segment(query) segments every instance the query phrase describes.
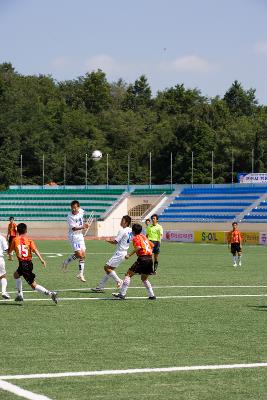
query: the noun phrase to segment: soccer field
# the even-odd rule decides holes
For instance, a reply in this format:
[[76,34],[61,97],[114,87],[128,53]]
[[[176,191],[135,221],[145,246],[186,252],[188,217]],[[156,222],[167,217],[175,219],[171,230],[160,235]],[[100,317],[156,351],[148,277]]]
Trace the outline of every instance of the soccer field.
[[[243,248],[243,267],[234,269],[229,251],[225,245],[212,245],[163,243],[158,274],[151,278],[157,300],[148,302],[146,291],[141,285],[139,276],[133,277],[126,301],[112,299],[112,280],[103,294],[91,293],[90,287],[95,287],[102,275],[105,262],[113,252],[114,247],[102,241],[87,241],[86,284],[76,279],[77,269],[76,263],[71,264],[65,274],[60,271],[62,261],[71,250],[67,241],[39,241],[38,245],[47,262],[46,269],[34,258],[36,281],[51,290],[58,290],[60,302],[56,306],[50,299],[33,292],[24,280],[24,301],[22,305],[11,301],[0,301],[1,327],[0,399],[10,400],[24,398],[28,399],[79,400],[142,399],[165,400],[266,399],[267,359],[267,288],[266,247],[248,246]],[[13,300],[15,296],[13,273],[18,263],[6,261],[8,272],[8,290]],[[119,267],[118,271],[121,278],[133,261],[133,257]]]

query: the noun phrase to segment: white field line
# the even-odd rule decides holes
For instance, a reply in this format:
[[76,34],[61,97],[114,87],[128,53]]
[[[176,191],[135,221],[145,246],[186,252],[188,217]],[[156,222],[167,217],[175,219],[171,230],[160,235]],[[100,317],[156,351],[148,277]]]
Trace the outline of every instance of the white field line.
[[[153,289],[157,289],[188,288],[267,288],[267,285],[186,285],[154,286],[153,284]],[[57,289],[54,290],[58,292],[63,292],[82,291],[89,290],[90,292],[91,288],[89,287],[84,287],[79,288]],[[144,290],[144,287],[140,286],[132,286],[128,288],[131,289],[140,289]],[[110,290],[114,291],[116,289],[113,287],[108,287],[103,290],[106,291]],[[24,293],[36,293],[32,290],[23,290]],[[8,291],[8,293],[17,293],[17,291]]]
[[119,370],[111,370],[89,371],[72,372],[52,373],[31,374],[25,375],[10,375],[0,376],[0,380],[13,380],[36,379],[54,378],[75,377],[92,376],[115,375],[135,374],[142,373],[166,373],[173,372],[194,371],[211,370],[234,369],[242,369],[263,368],[267,367],[267,362],[261,363],[235,364],[209,365],[185,366],[178,367],[146,368],[127,369]]
[[[267,294],[239,294],[241,295],[235,294],[224,294],[220,295],[185,295],[161,296],[157,296],[157,299],[183,299],[206,298],[231,298],[236,297],[234,298],[249,297],[267,297]],[[76,298],[74,297],[66,298],[68,297],[59,298],[59,302],[66,301],[97,301],[97,300],[101,301],[106,300],[119,301],[119,299],[112,297],[80,297]],[[24,301],[19,303],[21,304],[27,302],[52,301],[48,296],[44,298],[34,298],[24,299]],[[137,297],[139,296],[132,297],[127,295],[127,300],[141,300],[148,298],[144,296]],[[15,301],[11,299],[9,300],[0,300],[0,303],[7,303]]]
[[47,397],[42,395],[36,394],[27,390],[25,390],[13,384],[0,380],[0,390],[3,390],[16,395],[23,398],[31,400],[51,400],[51,399]]

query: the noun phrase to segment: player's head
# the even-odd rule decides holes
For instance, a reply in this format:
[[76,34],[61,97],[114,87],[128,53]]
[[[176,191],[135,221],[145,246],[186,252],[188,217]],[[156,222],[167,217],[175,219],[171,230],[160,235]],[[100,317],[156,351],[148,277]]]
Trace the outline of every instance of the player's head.
[[12,216],[10,216],[9,219],[10,222],[13,222],[14,221],[14,217]]
[[157,224],[158,220],[158,215],[157,214],[153,214],[151,217],[152,222],[154,225]]
[[19,223],[17,226],[17,231],[19,235],[25,234],[27,231],[27,225],[24,223]]
[[142,226],[139,224],[133,224],[132,229],[133,234],[134,236],[140,234],[142,231]]
[[146,226],[148,226],[150,223],[150,219],[148,217],[145,221]]
[[73,215],[78,214],[80,206],[80,205],[79,201],[75,200],[74,199],[71,203],[71,210]]
[[131,217],[128,215],[124,215],[121,220],[121,224],[119,224],[123,227],[129,227],[131,224]]
[[233,229],[236,229],[238,225],[238,223],[237,222],[233,222],[232,225]]

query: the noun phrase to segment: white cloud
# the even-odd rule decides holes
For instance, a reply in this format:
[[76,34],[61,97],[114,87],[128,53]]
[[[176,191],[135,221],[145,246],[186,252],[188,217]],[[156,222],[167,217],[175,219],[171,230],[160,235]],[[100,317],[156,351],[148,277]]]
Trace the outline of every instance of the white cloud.
[[87,68],[94,70],[100,69],[104,71],[105,72],[110,72],[115,71],[119,69],[118,65],[113,58],[106,54],[100,54],[88,58],[85,63]]
[[267,40],[263,40],[261,41],[260,41],[256,43],[255,42],[254,49],[255,53],[260,54],[267,54]]
[[51,66],[57,69],[65,69],[68,65],[69,63],[66,57],[62,56],[59,56],[55,58],[51,61]]
[[160,65],[160,68],[166,70],[180,71],[191,72],[210,72],[210,71],[215,69],[215,65],[214,65],[210,63],[206,60],[198,56],[194,55],[189,55],[181,57],[175,59],[175,60],[169,62],[165,62]]

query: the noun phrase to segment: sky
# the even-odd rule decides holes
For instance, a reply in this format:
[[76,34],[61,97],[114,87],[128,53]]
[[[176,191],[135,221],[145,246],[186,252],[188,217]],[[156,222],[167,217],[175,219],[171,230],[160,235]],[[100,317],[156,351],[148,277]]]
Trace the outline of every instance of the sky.
[[236,79],[247,90],[251,88],[256,89],[256,97],[260,104],[267,104],[267,0],[0,0],[0,62],[11,62],[17,72],[24,75],[51,74],[56,81],[71,80],[99,68],[104,71],[109,82],[114,82],[121,78],[127,83],[132,83],[142,75],[145,74],[154,96],[159,91],[181,84],[188,88],[198,88],[204,96],[213,97],[218,95],[222,97]]

